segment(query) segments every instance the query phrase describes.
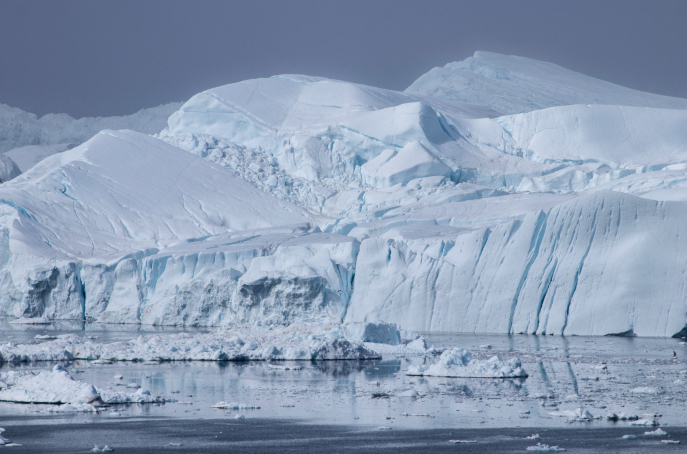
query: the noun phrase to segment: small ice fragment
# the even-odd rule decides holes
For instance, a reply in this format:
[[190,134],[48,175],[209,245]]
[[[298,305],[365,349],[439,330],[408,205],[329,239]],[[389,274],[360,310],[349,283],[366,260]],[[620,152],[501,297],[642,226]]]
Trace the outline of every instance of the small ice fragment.
[[384,426],[380,426],[376,428],[379,430],[389,430],[393,429],[390,427]]
[[649,436],[663,436],[667,435],[667,432],[666,432],[660,428],[657,429],[653,431],[648,431],[644,433],[644,435]]
[[638,387],[633,389],[629,392],[636,394],[661,394],[664,392],[654,387]]
[[678,440],[661,440],[661,443],[668,444],[680,444],[680,441]]
[[657,426],[660,424],[654,419],[641,419],[630,422],[631,425],[636,426]]
[[99,445],[95,445],[95,447],[90,451],[96,453],[107,452],[111,452],[115,450],[107,445],[100,447]]
[[5,430],[4,428],[0,428],[0,446],[5,446],[11,443],[11,440],[6,438],[2,436],[2,434]]
[[245,416],[242,414],[236,414],[234,417],[234,419],[241,420],[245,419]]
[[419,394],[416,390],[412,389],[410,389],[397,394],[396,395],[396,396],[401,397],[417,397],[420,395]]
[[118,380],[123,380],[123,376],[120,374],[118,374],[113,377]]
[[181,445],[183,444],[179,443],[170,442],[169,445],[172,446],[178,447],[179,446],[183,446]]
[[476,443],[479,441],[475,440],[449,440],[450,443],[457,443],[455,444],[462,443]]
[[625,435],[621,438],[624,439],[636,439],[639,438],[635,435]]
[[141,386],[139,384],[135,383],[131,383],[126,386],[128,388],[140,388]]
[[212,408],[223,409],[237,410],[244,409],[261,409],[257,406],[248,405],[244,403],[240,403],[234,402],[229,403],[222,401],[212,405]]
[[530,446],[525,449],[528,451],[543,451],[547,452],[554,451],[565,451],[565,449],[558,446],[551,446],[544,444],[540,443],[536,443],[538,444],[534,446]]
[[524,438],[531,440],[536,440],[541,439],[540,435],[538,433],[526,437]]
[[493,347],[491,345],[487,344],[483,345],[478,346],[481,348],[490,349]]

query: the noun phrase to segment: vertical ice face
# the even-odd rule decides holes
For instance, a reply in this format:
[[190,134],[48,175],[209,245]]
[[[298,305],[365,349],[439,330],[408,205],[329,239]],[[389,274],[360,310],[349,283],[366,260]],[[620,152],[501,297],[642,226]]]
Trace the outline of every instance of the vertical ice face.
[[[644,336],[671,336],[686,325],[684,216],[687,199],[687,101],[637,92],[541,62],[480,52],[473,58],[430,71],[403,93],[315,77],[286,75],[212,88],[191,98],[170,117],[166,128],[156,138],[128,131],[105,131],[77,148],[43,159],[23,174],[0,186],[0,315],[87,319],[111,322],[189,325],[392,322],[405,329],[437,331],[599,335],[626,332]],[[77,121],[60,115],[37,119],[24,114],[28,132],[47,125],[64,135]],[[11,151],[27,164],[44,156],[41,148]],[[0,144],[17,138],[5,131]]]

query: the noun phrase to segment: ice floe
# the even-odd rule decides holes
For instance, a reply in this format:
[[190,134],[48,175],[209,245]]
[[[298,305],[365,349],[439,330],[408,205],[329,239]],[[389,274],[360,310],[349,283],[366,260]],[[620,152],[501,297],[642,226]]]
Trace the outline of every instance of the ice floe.
[[447,377],[470,378],[510,378],[527,377],[527,373],[522,369],[520,361],[516,358],[506,361],[502,361],[498,356],[494,356],[488,360],[485,361],[473,359],[471,352],[458,348],[443,352],[437,362],[431,365],[410,366],[407,371],[406,375],[417,376],[430,376]]
[[140,389],[135,393],[125,393],[96,388],[92,385],[72,378],[68,371],[58,365],[51,370],[38,372],[26,371],[12,371],[5,373],[0,373],[0,378],[7,383],[8,388],[0,391],[0,401],[20,403],[53,404],[70,405],[66,407],[55,407],[54,411],[61,412],[89,412],[94,410],[95,406],[105,404],[138,403],[162,403],[166,400],[159,396],[153,396],[149,391]]

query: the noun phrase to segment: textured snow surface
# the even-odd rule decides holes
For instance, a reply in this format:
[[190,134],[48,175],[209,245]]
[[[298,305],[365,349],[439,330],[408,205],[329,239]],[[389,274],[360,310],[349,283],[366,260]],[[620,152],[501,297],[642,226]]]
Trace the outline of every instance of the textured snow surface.
[[471,352],[461,349],[451,349],[442,353],[438,361],[431,365],[410,366],[406,374],[408,375],[450,377],[467,378],[507,378],[528,377],[527,373],[522,369],[520,361],[516,358],[504,362],[498,356],[494,356],[488,360],[483,361],[472,358]]
[[[317,324],[387,322],[409,330],[424,331],[604,335],[673,336],[686,326],[687,210],[687,101],[634,91],[531,59],[479,52],[467,60],[430,71],[403,93],[317,77],[285,75],[246,81],[205,90],[174,109],[165,126],[157,121],[165,106],[118,120],[73,120],[59,114],[38,119],[3,105],[0,143],[25,147],[8,153],[26,172],[0,185],[0,315],[30,319],[85,319],[108,323],[204,326]],[[107,124],[146,132],[105,130],[76,148],[60,152],[65,143],[80,143]],[[356,342],[368,342],[379,333],[356,332]],[[81,139],[73,140],[76,122],[83,125]]]

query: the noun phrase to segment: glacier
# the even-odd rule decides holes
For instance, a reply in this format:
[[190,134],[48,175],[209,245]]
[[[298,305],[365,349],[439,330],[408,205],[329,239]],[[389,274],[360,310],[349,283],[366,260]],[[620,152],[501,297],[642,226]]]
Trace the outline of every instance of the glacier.
[[[639,92],[531,59],[478,51],[472,58],[429,71],[403,92],[302,75],[283,75],[240,82],[206,90],[179,104],[111,122],[51,116],[40,120],[2,105],[2,112],[15,123],[0,129],[7,179],[0,186],[0,315],[19,318],[80,319],[99,322],[191,326],[326,324],[394,323],[406,330],[484,333],[669,336],[686,331],[687,317],[685,218],[687,209],[687,100]],[[78,121],[89,125],[76,135]]]

